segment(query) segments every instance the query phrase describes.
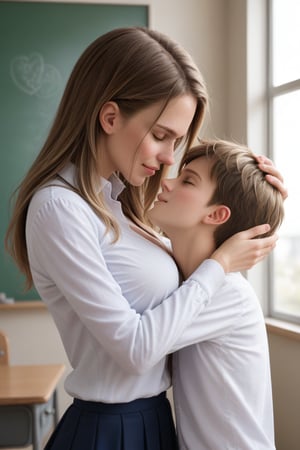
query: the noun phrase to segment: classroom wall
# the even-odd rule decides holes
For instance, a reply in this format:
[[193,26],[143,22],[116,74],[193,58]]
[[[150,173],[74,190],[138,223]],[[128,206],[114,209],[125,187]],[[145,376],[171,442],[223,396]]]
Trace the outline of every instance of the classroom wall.
[[[265,0],[174,0],[150,0],[150,26],[163,31],[179,41],[191,52],[202,71],[207,82],[211,98],[211,123],[205,127],[206,134],[230,137],[241,140],[253,139],[253,131],[249,130],[250,111],[247,106],[247,88],[249,84],[249,74],[247,70],[247,20],[249,12],[249,4],[262,6]],[[300,432],[299,422],[300,412],[300,351],[299,342],[279,336],[269,335],[274,396],[277,450],[295,450],[299,448]],[[12,312],[10,311],[0,312],[0,327],[8,334],[11,344],[11,362],[15,364],[32,363],[65,362],[68,370],[68,364],[56,330],[51,319],[46,310]],[[59,389],[59,403],[62,412],[70,400],[64,392],[61,382]],[[137,4],[141,1],[109,0],[104,3]],[[237,30],[240,38],[236,39]]]
[[285,336],[269,334],[269,342],[273,390],[273,394],[275,417],[275,433],[277,450],[299,450],[300,444],[300,386],[300,340],[295,340]]

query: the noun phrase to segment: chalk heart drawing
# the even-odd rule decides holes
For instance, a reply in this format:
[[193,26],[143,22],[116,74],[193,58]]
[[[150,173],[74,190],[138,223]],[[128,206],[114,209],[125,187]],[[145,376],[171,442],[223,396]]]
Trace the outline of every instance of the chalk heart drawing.
[[57,69],[53,66],[51,65],[45,64],[43,74],[41,81],[40,88],[37,92],[36,95],[42,98],[48,98],[53,96],[57,93],[60,88],[62,84],[62,78],[60,74]]
[[29,95],[36,95],[42,98],[49,98],[56,94],[60,87],[62,82],[62,78],[58,70],[53,66],[45,63],[42,55],[38,53],[33,53],[28,56],[24,55],[15,57],[11,62],[10,69],[11,78],[15,84],[20,90]]

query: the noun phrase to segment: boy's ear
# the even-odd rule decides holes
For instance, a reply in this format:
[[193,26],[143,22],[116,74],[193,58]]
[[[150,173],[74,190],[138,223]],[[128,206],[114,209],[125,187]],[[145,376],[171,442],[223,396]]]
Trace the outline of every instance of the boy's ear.
[[203,223],[211,225],[220,225],[224,223],[229,219],[231,215],[231,211],[230,208],[224,205],[218,205],[217,204],[211,213],[204,217],[203,222]]
[[106,102],[102,107],[99,113],[99,121],[102,128],[105,132],[107,134],[112,134],[115,130],[121,113],[118,105],[116,102],[110,101],[111,102]]

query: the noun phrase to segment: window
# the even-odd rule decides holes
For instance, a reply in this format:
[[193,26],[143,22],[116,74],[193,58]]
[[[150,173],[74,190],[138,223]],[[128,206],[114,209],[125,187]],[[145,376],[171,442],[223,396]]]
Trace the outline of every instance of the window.
[[270,315],[276,318],[281,318],[300,323],[300,141],[299,136],[300,130],[300,0],[268,0],[269,39],[268,50],[269,61],[268,68],[269,72],[268,93],[269,133],[269,147],[271,151],[271,157],[284,176],[289,192],[289,196],[285,203],[285,216],[284,223],[278,233],[280,238],[272,255],[269,274],[270,286]]

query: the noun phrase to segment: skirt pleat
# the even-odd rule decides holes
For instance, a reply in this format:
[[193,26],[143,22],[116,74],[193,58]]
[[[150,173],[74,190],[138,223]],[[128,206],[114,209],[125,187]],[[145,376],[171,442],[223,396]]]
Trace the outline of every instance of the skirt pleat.
[[160,429],[159,425],[158,414],[157,413],[153,414],[153,411],[149,410],[143,411],[144,427],[146,431],[145,434],[146,448],[153,449],[159,449],[161,448],[160,443],[161,439],[160,438]]
[[117,414],[113,415],[108,415],[102,414],[98,419],[98,428],[96,447],[86,447],[87,450],[93,449],[94,450],[107,450],[111,448],[113,450],[122,450],[122,420],[121,416]]
[[80,411],[76,410],[72,404],[66,411],[60,420],[57,426],[46,445],[44,450],[57,449],[71,450],[74,437],[80,418]]
[[[86,448],[91,449],[97,448],[97,438],[98,420],[97,416],[93,413],[89,412],[84,412],[80,417],[73,440],[71,448],[73,450],[82,450]],[[90,430],[89,433],[86,433],[86,430]]]
[[162,430],[171,430],[174,426],[172,416],[171,408],[169,402],[166,402],[163,407],[158,410],[158,414],[159,418],[158,419],[160,426],[160,434],[161,440],[160,444],[162,449],[167,449],[172,448],[175,450],[178,448],[177,440],[175,436],[175,429],[173,433],[166,433]]
[[144,428],[143,419],[141,414],[139,412],[135,413],[130,413],[122,416],[123,430],[123,437],[122,441],[123,446],[122,449],[141,449],[145,448],[144,441],[145,443]]
[[155,397],[140,399],[128,403],[112,404],[106,404],[98,402],[83,401],[76,399],[63,416],[46,445],[45,450],[177,450],[178,446],[171,408],[165,392]]

